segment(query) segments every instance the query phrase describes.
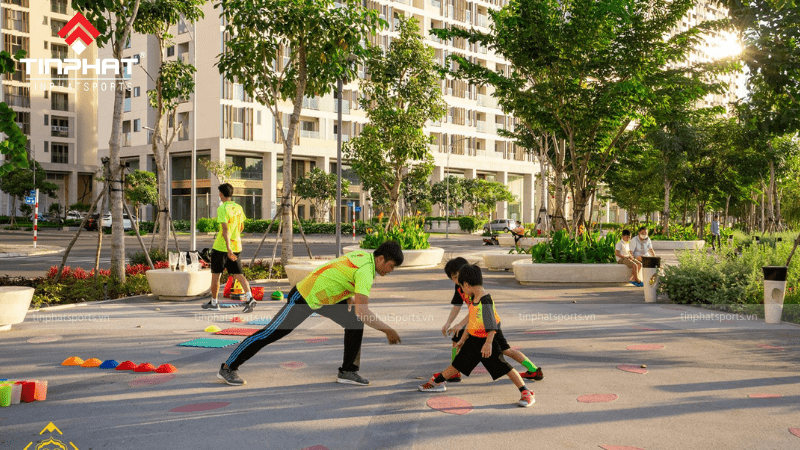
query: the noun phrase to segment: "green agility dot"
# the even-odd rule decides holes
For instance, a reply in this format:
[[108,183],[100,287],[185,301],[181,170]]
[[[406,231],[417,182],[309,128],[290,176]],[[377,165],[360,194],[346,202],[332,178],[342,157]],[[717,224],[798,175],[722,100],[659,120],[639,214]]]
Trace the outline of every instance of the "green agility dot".
[[274,300],[280,300],[284,298],[284,294],[281,291],[277,290],[279,291],[274,291],[271,295],[271,299]]

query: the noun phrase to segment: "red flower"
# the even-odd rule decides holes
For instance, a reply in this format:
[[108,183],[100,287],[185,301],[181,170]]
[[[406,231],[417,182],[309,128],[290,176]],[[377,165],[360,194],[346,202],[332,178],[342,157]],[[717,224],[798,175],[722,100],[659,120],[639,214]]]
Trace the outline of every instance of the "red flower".
[[58,273],[58,267],[56,266],[52,266],[49,270],[47,276],[48,279],[54,279]]
[[83,280],[87,278],[88,276],[84,269],[80,268],[76,268],[73,273],[72,276],[76,279]]

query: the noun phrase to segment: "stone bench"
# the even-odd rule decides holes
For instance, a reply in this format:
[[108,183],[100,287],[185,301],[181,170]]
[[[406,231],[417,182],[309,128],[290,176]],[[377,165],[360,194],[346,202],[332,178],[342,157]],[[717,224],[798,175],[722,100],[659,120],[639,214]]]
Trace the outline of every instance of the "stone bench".
[[531,261],[531,254],[508,254],[506,251],[501,253],[487,253],[483,255],[483,262],[487,270],[512,270],[512,263],[522,260],[527,261]]
[[512,262],[512,267],[516,280],[523,285],[529,285],[542,283],[559,284],[624,284],[629,282],[631,270],[623,264],[535,264],[528,260]]
[[[417,269],[434,267],[438,265],[442,262],[444,255],[444,248],[431,247],[423,250],[403,250],[404,262],[398,269],[412,268]],[[343,249],[344,253],[347,253],[355,251],[364,251],[372,253],[374,249],[362,249],[358,246],[348,246]]]
[[286,271],[288,280],[290,285],[294,286],[304,278],[323,264],[330,262],[330,260],[322,259],[317,260],[315,259],[297,259],[293,258],[290,263],[285,266],[284,270]]
[[162,269],[152,269],[145,272],[150,287],[153,294],[157,295],[159,300],[192,300],[209,293],[211,284],[212,276],[210,269],[205,269],[195,272],[172,271],[169,267]]
[[665,241],[651,240],[655,252],[664,251],[687,250],[693,250],[702,249],[705,245],[705,240],[683,241]]
[[[516,244],[521,247],[528,248],[541,242],[545,242],[547,238],[540,238],[524,237]],[[508,233],[503,233],[505,234],[500,234],[497,238],[500,246],[511,247],[515,246],[514,238],[512,234]]]

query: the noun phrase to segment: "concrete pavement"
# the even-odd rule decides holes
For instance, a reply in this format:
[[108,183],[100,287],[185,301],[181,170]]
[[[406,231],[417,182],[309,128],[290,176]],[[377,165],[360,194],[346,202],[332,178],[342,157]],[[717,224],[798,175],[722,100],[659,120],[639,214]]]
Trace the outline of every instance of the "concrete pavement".
[[[528,384],[536,393],[536,404],[526,409],[514,405],[520,394],[507,378],[492,382],[488,374],[475,373],[460,384],[450,384],[444,396],[459,398],[472,406],[464,416],[444,413],[428,407],[428,401],[442,395],[417,392],[416,386],[449,363],[450,342],[439,332],[449,312],[453,286],[440,270],[400,270],[376,281],[371,298],[372,309],[397,329],[403,343],[390,347],[381,333],[367,328],[362,353],[361,374],[373,382],[368,388],[334,383],[342,352],[342,330],[323,317],[310,317],[291,335],[267,347],[240,368],[246,387],[227,386],[215,377],[219,366],[235,347],[214,349],[180,347],[176,344],[208,335],[201,330],[213,323],[223,328],[251,326],[230,322],[231,317],[270,318],[283,302],[261,302],[252,315],[237,315],[238,310],[210,314],[198,308],[200,303],[170,303],[141,298],[30,313],[25,322],[0,335],[0,378],[49,380],[48,400],[0,409],[0,448],[22,449],[51,435],[78,448],[134,448],[401,449],[490,448],[584,449],[615,445],[646,449],[799,449],[800,439],[789,431],[800,427],[800,376],[796,370],[800,350],[800,327],[788,324],[767,327],[762,321],[679,305],[644,303],[642,290],[632,287],[519,286],[508,272],[484,272],[487,290],[494,296],[506,338],[544,369],[545,380]],[[179,370],[174,378],[59,365],[70,356],[175,365]],[[577,400],[591,394],[609,394],[610,402],[584,403]],[[52,421],[64,435],[40,431]],[[621,364],[635,370],[647,365],[645,375],[619,370]],[[265,286],[287,292],[289,287],[277,281]],[[652,345],[653,350],[629,350],[636,345]]]

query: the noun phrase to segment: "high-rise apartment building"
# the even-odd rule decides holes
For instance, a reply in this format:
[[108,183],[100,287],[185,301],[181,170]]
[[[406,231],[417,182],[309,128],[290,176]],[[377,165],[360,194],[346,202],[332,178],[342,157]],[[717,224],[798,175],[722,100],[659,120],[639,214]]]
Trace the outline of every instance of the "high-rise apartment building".
[[[170,148],[169,180],[172,217],[178,219],[189,219],[191,152],[194,137],[197,142],[197,217],[215,216],[218,183],[198,161],[205,159],[233,162],[242,169],[230,181],[237,189],[236,200],[243,205],[248,217],[271,218],[279,202],[283,170],[292,170],[295,178],[317,167],[327,172],[336,171],[337,105],[334,95],[305,100],[291,167],[283,166],[283,149],[275,120],[267,108],[248,98],[240,85],[226,81],[215,66],[224,44],[224,30],[219,11],[207,4],[204,18],[197,23],[195,32],[190,24],[181,24],[173,29],[174,43],[166,51],[167,60],[183,59],[194,63],[198,70],[196,94],[180,105],[174,123],[166,124],[172,128],[181,123],[181,130]],[[456,80],[442,80],[441,88],[448,105],[447,115],[440,121],[429,124],[426,130],[435,139],[431,149],[436,161],[432,182],[444,179],[445,174],[505,182],[516,196],[516,202],[498,204],[496,215],[531,222],[536,216],[534,181],[538,166],[530,155],[497,134],[497,129],[514,127],[514,119],[499,109],[491,96],[491,89],[472,86]],[[495,2],[451,0],[405,0],[400,2],[368,1],[366,5],[380,11],[392,27],[371,41],[386,48],[397,33],[395,29],[399,15],[417,18],[429,45],[434,48],[438,61],[443,63],[449,54],[458,53],[493,69],[508,70],[507,64],[488,50],[459,39],[443,42],[428,36],[429,29],[449,25],[474,26],[487,32],[488,10],[502,6]],[[147,91],[155,86],[149,77],[158,71],[157,50],[156,38],[138,34],[133,36],[125,57],[140,58],[132,73],[132,90],[126,93],[122,157],[132,167],[155,172],[151,148],[154,111],[148,104]],[[358,108],[358,81],[343,86],[343,140],[359,134],[367,120],[365,112]],[[100,92],[98,123],[100,153],[107,152],[113,103],[112,92]],[[372,212],[358,179],[346,161],[342,161],[343,177],[351,181],[351,196],[343,202],[363,206],[358,218],[370,217]],[[297,211],[305,218],[313,217],[312,205],[302,202]],[[288,118],[292,105],[284,104],[279,109]],[[192,116],[193,102],[196,102],[196,128]],[[351,217],[346,209],[343,217]]]
[[[2,98],[16,113],[18,124],[29,140],[29,152],[42,166],[47,173],[47,180],[59,186],[58,199],[40,198],[40,209],[46,210],[49,205],[57,201],[63,208],[77,202],[91,203],[95,172],[98,166],[97,149],[97,95],[95,74],[91,72],[87,75],[74,71],[63,74],[63,65],[52,62],[46,66],[35,63],[19,63],[16,72],[2,77]],[[75,13],[68,0],[1,0],[0,9],[3,49],[13,55],[19,50],[25,50],[27,58],[36,60],[78,58],[93,62],[97,56],[96,46],[91,45],[78,56],[57,33],[71,20]],[[0,215],[11,215],[11,200],[8,194],[0,192]]]

